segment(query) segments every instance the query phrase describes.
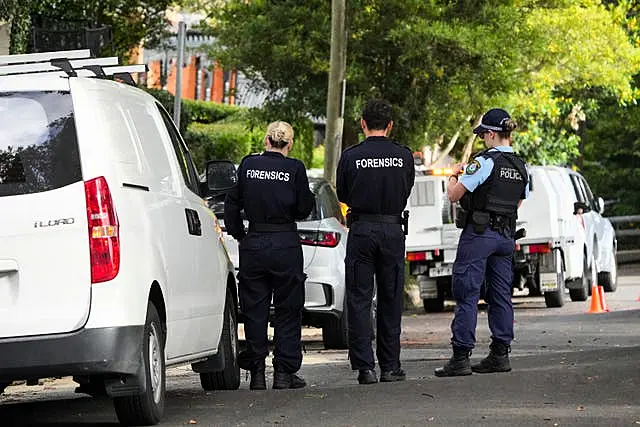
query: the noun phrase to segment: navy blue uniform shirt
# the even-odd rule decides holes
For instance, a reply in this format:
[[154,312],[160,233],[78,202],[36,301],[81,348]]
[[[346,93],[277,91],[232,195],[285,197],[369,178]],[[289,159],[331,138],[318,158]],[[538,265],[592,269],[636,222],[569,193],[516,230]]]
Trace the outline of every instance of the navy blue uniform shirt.
[[267,151],[260,155],[249,155],[242,160],[238,170],[238,184],[226,195],[224,219],[227,232],[237,240],[241,240],[246,235],[240,211],[244,210],[246,218],[250,223],[286,224],[305,219],[311,212],[315,203],[315,198],[310,189],[305,167],[301,161],[287,157],[279,153]]
[[366,139],[360,144],[347,148],[342,155],[337,170],[337,193],[340,201],[348,205],[352,212],[362,214],[381,214],[386,215],[401,214],[405,207],[415,181],[415,169],[413,156],[411,150],[383,136],[374,136]]

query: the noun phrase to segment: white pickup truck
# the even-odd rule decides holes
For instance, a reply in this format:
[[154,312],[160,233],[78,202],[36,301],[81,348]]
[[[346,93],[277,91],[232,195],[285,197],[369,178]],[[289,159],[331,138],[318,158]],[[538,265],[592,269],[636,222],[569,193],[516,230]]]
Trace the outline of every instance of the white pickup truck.
[[[513,289],[529,288],[529,296],[544,295],[547,307],[559,307],[564,305],[565,290],[569,290],[572,301],[586,301],[594,282],[603,285],[605,291],[614,292],[617,285],[616,242],[614,230],[609,221],[602,217],[604,203],[601,198],[595,198],[583,177],[570,169],[550,166],[531,166],[530,171],[530,195],[518,211],[518,228],[526,229],[526,237],[518,240],[514,257],[514,272]],[[451,297],[451,272],[461,231],[455,227],[456,206],[448,202],[446,191],[448,172],[436,169],[423,176],[418,176],[407,207],[410,212],[409,234],[406,241],[407,258],[410,274],[416,277],[426,312],[443,311],[445,299]]]
[[455,259],[458,242],[461,231],[455,227],[455,206],[450,203],[447,197],[446,189],[448,177],[452,172],[447,169],[427,169],[425,175],[416,176],[414,186],[407,205],[409,212],[409,232],[406,239],[406,256],[409,266],[409,273],[416,277],[425,311],[430,312],[443,311],[445,298],[451,296],[451,282],[452,266]]

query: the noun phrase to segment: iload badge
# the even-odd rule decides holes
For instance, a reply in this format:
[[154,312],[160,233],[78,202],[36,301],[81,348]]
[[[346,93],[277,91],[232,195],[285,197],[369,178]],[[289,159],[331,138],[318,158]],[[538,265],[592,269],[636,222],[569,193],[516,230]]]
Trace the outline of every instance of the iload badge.
[[465,172],[469,175],[475,174],[480,168],[480,164],[477,160],[473,160],[470,164],[467,165]]

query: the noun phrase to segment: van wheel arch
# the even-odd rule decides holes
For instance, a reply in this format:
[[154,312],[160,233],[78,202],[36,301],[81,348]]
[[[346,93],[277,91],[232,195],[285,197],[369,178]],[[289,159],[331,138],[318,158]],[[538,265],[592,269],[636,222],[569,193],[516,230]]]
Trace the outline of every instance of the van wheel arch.
[[154,281],[151,286],[149,294],[148,301],[154,305],[157,311],[163,326],[164,331],[164,338],[166,341],[166,333],[167,315],[165,301],[161,288],[158,282]]

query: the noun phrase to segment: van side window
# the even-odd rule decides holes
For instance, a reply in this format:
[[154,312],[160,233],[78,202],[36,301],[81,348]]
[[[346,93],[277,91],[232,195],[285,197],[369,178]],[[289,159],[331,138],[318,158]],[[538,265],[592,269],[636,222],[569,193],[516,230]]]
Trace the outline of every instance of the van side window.
[[181,170],[187,187],[193,191],[194,193],[199,195],[199,183],[195,169],[189,153],[182,140],[182,139],[173,122],[164,108],[160,104],[156,104],[165,124],[168,132]]

